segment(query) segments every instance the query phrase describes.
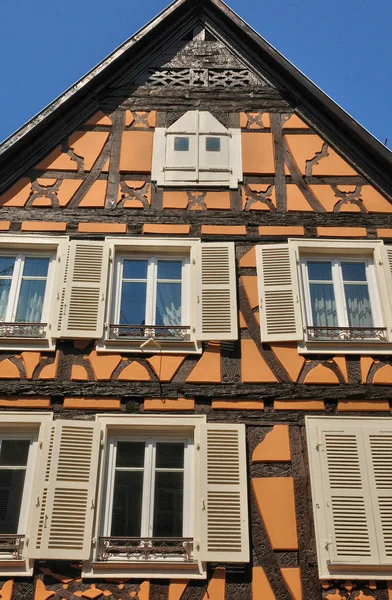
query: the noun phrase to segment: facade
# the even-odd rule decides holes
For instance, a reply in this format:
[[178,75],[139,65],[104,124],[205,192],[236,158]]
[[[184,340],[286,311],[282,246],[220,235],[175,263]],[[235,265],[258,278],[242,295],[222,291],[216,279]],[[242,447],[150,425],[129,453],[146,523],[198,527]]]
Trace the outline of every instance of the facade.
[[118,600],[339,600],[392,598],[392,424],[390,398],[392,379],[392,154],[274,50],[220,0],[178,0],[0,147],[0,594],[1,600],[103,598]]

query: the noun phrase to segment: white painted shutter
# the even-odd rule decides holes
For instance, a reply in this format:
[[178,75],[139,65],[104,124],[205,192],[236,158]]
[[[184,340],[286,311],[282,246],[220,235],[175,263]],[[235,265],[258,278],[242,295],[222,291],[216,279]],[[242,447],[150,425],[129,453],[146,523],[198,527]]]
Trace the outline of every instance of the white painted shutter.
[[67,286],[69,262],[70,258],[70,251],[71,247],[69,242],[60,257],[59,273],[56,280],[57,284],[57,290],[56,305],[53,329],[53,337],[60,337],[63,326],[64,311],[65,305],[65,298]]
[[61,326],[61,337],[74,338],[85,338],[89,339],[100,338],[103,333],[105,303],[108,281],[108,246],[105,242],[77,240],[70,242],[70,251],[66,279],[64,295],[60,300],[59,326]]
[[92,532],[100,442],[100,425],[96,423],[77,421],[58,421],[53,424],[53,428],[45,440],[47,460],[46,471],[42,468],[44,484],[38,497],[36,516],[28,553],[30,558],[68,560],[87,560],[91,555]]
[[378,427],[363,427],[363,432],[368,463],[368,471],[370,487],[370,492],[372,500],[374,513],[374,520],[378,543],[378,548],[381,564],[391,564],[392,556],[392,428],[385,425]]
[[318,451],[320,458],[320,483],[323,489],[323,497],[322,506],[318,501],[315,512],[317,519],[323,519],[322,513],[324,509],[327,526],[327,539],[320,542],[329,548],[330,564],[343,564],[347,563],[361,565],[377,564],[379,560],[373,521],[372,504],[368,484],[365,452],[360,425],[342,424],[338,425],[327,425],[319,427],[319,440]]
[[235,251],[234,242],[226,243],[201,243],[200,258],[197,262],[196,301],[196,339],[200,341],[207,340],[238,340],[238,322],[236,292],[236,278]]
[[245,443],[245,425],[215,424],[206,424],[201,426],[200,458],[201,462],[200,467],[201,478],[200,557],[202,561],[225,562],[248,562],[249,558],[247,484],[246,450]]
[[257,261],[258,283],[260,302],[260,316],[261,338],[263,342],[279,341],[302,340],[304,335],[302,325],[298,279],[296,261],[294,249],[287,244],[257,245]]
[[382,298],[382,303],[384,310],[389,341],[392,342],[392,246],[384,245],[380,247],[376,247],[375,252],[375,264],[379,277],[380,291]]

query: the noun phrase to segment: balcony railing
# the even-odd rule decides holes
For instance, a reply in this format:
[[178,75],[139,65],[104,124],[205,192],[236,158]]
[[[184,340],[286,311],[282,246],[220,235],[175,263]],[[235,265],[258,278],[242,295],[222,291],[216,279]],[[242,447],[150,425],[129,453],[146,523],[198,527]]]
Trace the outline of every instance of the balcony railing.
[[0,336],[3,337],[31,338],[42,338],[46,337],[47,324],[45,323],[7,322],[0,322]]
[[0,536],[0,561],[3,554],[11,555],[15,559],[20,559],[22,556],[22,552],[25,536],[16,534],[4,534]]
[[188,562],[192,560],[193,542],[193,538],[133,538],[134,537],[99,537],[98,560],[103,561],[115,556],[119,557],[124,556],[130,560],[144,560],[174,558],[181,558]]
[[114,324],[109,326],[109,337],[116,340],[125,338],[139,340],[146,340],[150,338],[155,340],[170,341],[190,341],[190,326],[166,326],[144,325],[118,325]]
[[373,328],[369,327],[365,328],[339,327],[307,327],[307,335],[309,341],[319,340],[322,341],[376,341],[387,342],[387,328]]

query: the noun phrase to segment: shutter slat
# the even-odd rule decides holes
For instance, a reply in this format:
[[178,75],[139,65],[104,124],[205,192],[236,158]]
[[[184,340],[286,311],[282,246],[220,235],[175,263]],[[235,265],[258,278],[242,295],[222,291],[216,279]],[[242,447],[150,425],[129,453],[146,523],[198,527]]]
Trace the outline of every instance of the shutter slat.
[[202,483],[202,500],[200,553],[202,561],[245,562],[249,561],[249,549],[247,511],[246,455],[245,442],[245,425],[218,425],[208,424],[201,427],[201,474],[204,479]]
[[64,287],[61,293],[59,319],[59,328],[61,328],[61,337],[82,338],[100,338],[103,333],[103,329],[108,270],[108,246],[104,242],[84,241],[70,241],[70,250],[64,278]]
[[238,338],[236,287],[235,250],[233,243],[202,243],[201,247],[200,264],[197,286],[197,304],[196,337],[198,341],[234,340]]
[[303,339],[303,334],[295,256],[289,244],[257,245],[257,264],[260,305],[260,324],[262,341],[287,341],[291,340],[298,341]]

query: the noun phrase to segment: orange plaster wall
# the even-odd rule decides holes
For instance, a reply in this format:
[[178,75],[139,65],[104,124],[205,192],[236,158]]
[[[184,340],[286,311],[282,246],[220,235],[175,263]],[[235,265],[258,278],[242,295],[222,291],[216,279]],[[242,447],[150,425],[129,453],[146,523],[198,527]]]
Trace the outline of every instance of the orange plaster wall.
[[242,383],[274,383],[278,381],[260,353],[255,343],[252,339],[243,339],[241,342],[241,375]]
[[220,344],[209,343],[206,349],[194,368],[186,380],[187,383],[221,383],[221,369],[220,348]]
[[102,208],[105,206],[105,202],[107,187],[107,181],[103,180],[96,180],[84,196],[79,204],[79,207],[98,208]]
[[291,462],[291,454],[289,436],[289,429],[288,425],[275,425],[270,432],[268,432],[263,440],[258,445],[255,449],[252,456],[252,462]]
[[31,192],[31,181],[27,178],[22,178],[15,184],[4,194],[0,196],[0,206],[4,206],[23,207],[27,202],[30,196]]
[[78,166],[76,161],[67,154],[62,152],[61,146],[59,146],[52,152],[43,160],[34,167],[37,170],[43,170],[74,171],[78,171]]
[[120,172],[129,171],[147,173],[151,172],[152,162],[153,132],[149,131],[126,131],[123,133],[120,159]]
[[274,174],[275,172],[274,154],[273,147],[273,139],[271,133],[256,133],[242,132],[242,148],[243,170],[244,174]]
[[195,399],[188,399],[180,398],[178,399],[145,399],[144,404],[144,410],[147,411],[194,411],[195,407]]
[[109,132],[75,132],[69,139],[69,147],[74,151],[76,155],[84,159],[84,171],[90,171],[92,168],[98,157],[101,153],[106,142],[109,136]]
[[272,546],[274,550],[298,550],[298,540],[297,536],[294,491],[294,480],[290,477],[274,477],[272,478],[256,478],[252,479],[252,484],[259,512],[262,519]]

